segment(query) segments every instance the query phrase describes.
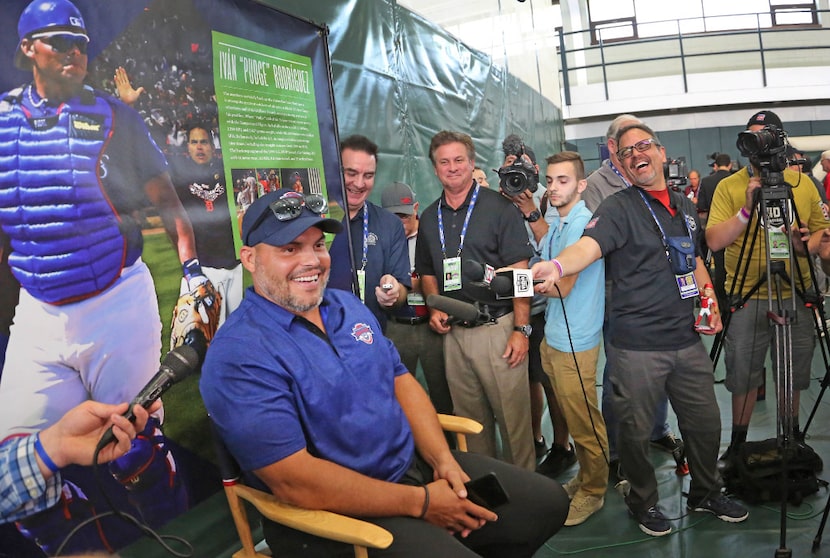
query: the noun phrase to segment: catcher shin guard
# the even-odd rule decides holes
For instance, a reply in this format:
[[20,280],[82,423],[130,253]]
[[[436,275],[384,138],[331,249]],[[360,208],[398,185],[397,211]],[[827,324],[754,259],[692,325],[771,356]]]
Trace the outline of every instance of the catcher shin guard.
[[188,509],[188,495],[181,475],[177,470],[174,458],[166,447],[164,435],[159,428],[157,418],[151,417],[143,431],[133,440],[131,449],[123,456],[109,463],[110,473],[129,491],[129,500],[140,512],[145,523],[154,528],[160,527]]
[[[49,556],[55,556],[69,534],[83,522],[88,520],[96,515],[96,510],[79,487],[68,480],[64,480],[60,498],[54,506],[17,522],[18,529],[24,536],[33,541]],[[114,552],[113,545],[118,545],[117,541],[109,540],[104,534],[111,531],[105,528],[104,520],[92,521],[81,528],[70,538],[61,551],[61,555],[73,555],[104,550],[110,553]],[[112,526],[112,518],[106,518],[108,523]]]

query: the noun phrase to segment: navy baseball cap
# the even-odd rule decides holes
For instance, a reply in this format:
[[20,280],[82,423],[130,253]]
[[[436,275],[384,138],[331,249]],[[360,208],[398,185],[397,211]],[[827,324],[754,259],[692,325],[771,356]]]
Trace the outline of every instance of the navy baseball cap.
[[773,126],[781,130],[783,127],[781,120],[773,111],[763,110],[754,114],[749,120],[746,127],[748,128],[753,125]]
[[319,195],[304,195],[296,192],[292,189],[282,188],[257,199],[245,212],[242,225],[242,241],[245,246],[254,246],[262,242],[274,246],[282,246],[291,242],[312,226],[318,226],[323,232],[336,234],[342,231],[342,224],[338,221],[324,216],[328,208],[325,198]]

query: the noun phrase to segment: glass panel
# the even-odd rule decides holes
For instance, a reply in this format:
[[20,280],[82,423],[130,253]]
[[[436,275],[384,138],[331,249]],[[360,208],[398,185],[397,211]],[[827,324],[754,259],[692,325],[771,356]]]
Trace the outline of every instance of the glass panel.
[[798,8],[794,10],[775,10],[775,25],[814,24],[813,13],[808,9],[804,9]]
[[707,17],[711,16],[741,14],[752,14],[764,12],[769,12],[769,0],[731,0],[727,1],[721,0],[701,0],[703,7],[703,15]]
[[610,20],[631,17],[635,17],[634,0],[589,0],[588,4],[590,20],[594,22]]
[[654,22],[699,17],[703,15],[702,7],[699,1],[668,2],[665,0],[635,0],[636,15],[638,23],[643,22]]
[[633,23],[612,23],[604,24],[600,23],[595,25],[594,27],[597,40],[607,41],[611,40],[620,39],[635,38]]

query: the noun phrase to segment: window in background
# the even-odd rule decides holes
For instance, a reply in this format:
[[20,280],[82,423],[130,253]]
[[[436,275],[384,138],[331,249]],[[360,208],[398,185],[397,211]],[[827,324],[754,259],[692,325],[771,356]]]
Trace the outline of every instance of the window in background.
[[777,0],[588,0],[590,26],[593,43],[629,40],[648,37],[742,29],[770,28],[775,26],[808,25],[817,25],[816,1]]

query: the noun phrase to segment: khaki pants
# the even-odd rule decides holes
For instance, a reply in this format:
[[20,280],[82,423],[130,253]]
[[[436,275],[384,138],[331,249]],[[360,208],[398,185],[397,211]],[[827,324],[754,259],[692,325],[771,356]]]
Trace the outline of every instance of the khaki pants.
[[513,332],[513,314],[509,313],[499,318],[495,324],[482,325],[474,328],[453,327],[445,337],[444,344],[447,379],[456,415],[468,417],[480,422],[484,428],[481,434],[467,438],[469,451],[497,458],[496,430],[497,426],[501,439],[504,460],[529,470],[535,470],[535,452],[532,435],[527,360],[515,368],[510,368],[503,356],[508,339]]
[[579,467],[577,478],[581,485],[580,491],[588,495],[603,497],[606,491],[608,480],[608,464],[607,460],[608,448],[606,428],[598,402],[596,384],[596,368],[599,350],[599,345],[591,349],[573,354],[555,350],[544,341],[540,344],[543,368],[550,379],[556,398],[565,418],[574,444]]

